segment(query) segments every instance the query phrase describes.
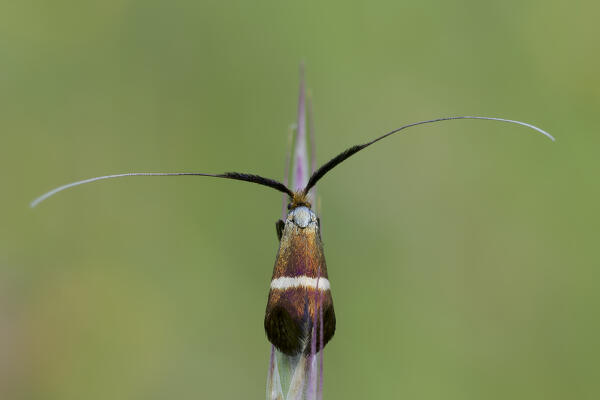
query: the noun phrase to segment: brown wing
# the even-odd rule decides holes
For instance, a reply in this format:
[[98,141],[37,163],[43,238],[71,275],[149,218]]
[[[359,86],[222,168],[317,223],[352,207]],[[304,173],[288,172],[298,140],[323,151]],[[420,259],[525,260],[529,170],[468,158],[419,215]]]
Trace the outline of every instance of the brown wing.
[[304,349],[308,353],[311,349],[310,341],[312,329],[316,321],[317,335],[316,350],[320,351],[320,311],[323,310],[323,346],[331,339],[335,330],[335,316],[328,278],[327,269],[318,226],[301,228],[288,221],[284,227],[279,249],[275,263],[272,283],[267,305],[264,325],[268,339],[282,352],[289,355],[296,355]]

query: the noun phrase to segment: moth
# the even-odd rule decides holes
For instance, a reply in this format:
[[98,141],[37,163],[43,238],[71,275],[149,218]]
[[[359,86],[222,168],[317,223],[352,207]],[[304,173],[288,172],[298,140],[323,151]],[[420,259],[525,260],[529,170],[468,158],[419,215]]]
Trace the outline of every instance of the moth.
[[[71,183],[55,188],[32,201],[31,208],[59,192],[72,187],[100,180],[132,176],[201,176],[244,181],[272,188],[287,195],[289,200],[287,218],[276,221],[276,231],[279,242],[279,249],[276,257],[265,314],[264,327],[268,340],[281,352],[291,356],[310,353],[312,347],[319,351],[329,342],[335,333],[336,321],[321,237],[320,220],[313,210],[309,197],[309,192],[323,176],[347,159],[362,150],[392,135],[410,127],[444,121],[464,119],[501,121],[526,126],[544,135],[554,141],[553,137],[545,131],[528,123],[500,118],[476,116],[454,116],[434,119],[407,124],[363,144],[352,146],[331,159],[313,172],[304,188],[295,192],[279,181],[253,174],[234,172],[214,174],[191,172],[137,172],[100,176]],[[311,343],[315,331],[320,333],[318,343]]]

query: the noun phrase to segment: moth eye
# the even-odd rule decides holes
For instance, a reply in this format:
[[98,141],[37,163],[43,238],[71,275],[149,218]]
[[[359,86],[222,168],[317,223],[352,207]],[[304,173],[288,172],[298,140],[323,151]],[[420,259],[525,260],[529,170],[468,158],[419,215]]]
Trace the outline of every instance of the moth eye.
[[287,209],[290,210],[292,206],[290,202],[287,206]]

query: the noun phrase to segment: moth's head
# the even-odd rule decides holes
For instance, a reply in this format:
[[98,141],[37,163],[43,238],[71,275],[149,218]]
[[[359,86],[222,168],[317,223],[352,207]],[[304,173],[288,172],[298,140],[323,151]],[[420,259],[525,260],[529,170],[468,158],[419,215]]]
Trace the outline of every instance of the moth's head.
[[303,191],[294,192],[288,205],[289,212],[286,220],[293,223],[300,228],[305,228],[314,222],[316,225],[317,217],[311,209],[311,203],[308,201],[307,196]]
[[305,206],[299,206],[292,209],[288,214],[286,219],[286,223],[292,223],[296,226],[303,229],[309,227],[316,227],[318,223],[317,217],[315,213],[309,208]]

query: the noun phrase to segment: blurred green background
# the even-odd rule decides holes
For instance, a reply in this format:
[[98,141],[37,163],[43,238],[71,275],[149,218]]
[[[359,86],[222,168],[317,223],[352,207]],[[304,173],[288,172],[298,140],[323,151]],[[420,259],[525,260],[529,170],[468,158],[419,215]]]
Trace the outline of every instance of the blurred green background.
[[281,199],[277,192],[248,184],[201,178],[136,178],[97,183],[60,194],[32,210],[28,201],[55,186],[91,176],[128,171],[246,171],[282,179],[289,126],[296,118],[299,62],[306,60],[307,84],[313,91],[319,162],[407,122],[449,115],[492,115],[532,122],[556,135],[556,144],[523,127],[484,121],[457,121],[421,127],[389,139],[350,159],[320,182],[322,229],[338,321],[337,333],[325,352],[325,399],[596,399],[600,397],[598,294],[599,166],[600,48],[599,3],[551,1],[260,2],[130,1],[86,2],[33,0],[0,4],[0,171],[2,182],[0,238],[0,399],[262,399],[270,350],[262,324],[277,244],[274,223],[280,216]]

